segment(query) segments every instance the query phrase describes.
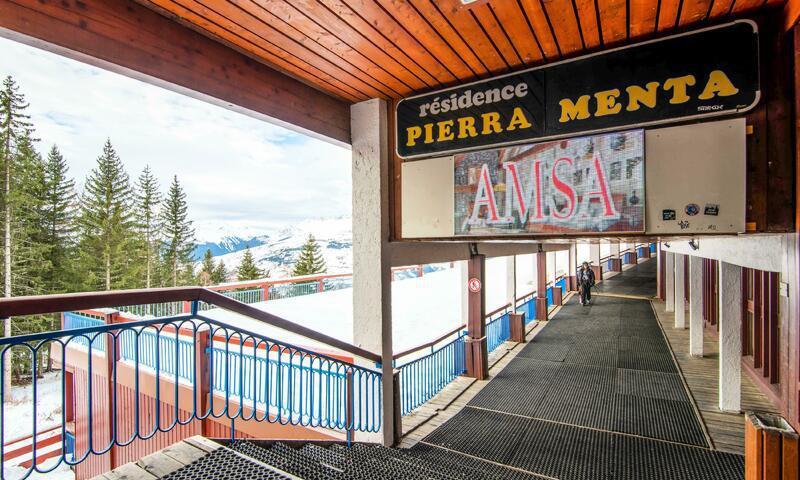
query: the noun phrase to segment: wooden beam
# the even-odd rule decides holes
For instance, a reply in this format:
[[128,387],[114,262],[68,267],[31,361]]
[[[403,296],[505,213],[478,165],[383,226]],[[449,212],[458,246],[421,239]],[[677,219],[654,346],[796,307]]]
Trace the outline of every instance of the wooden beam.
[[789,31],[797,24],[800,19],[800,0],[788,0],[785,5],[783,12],[783,16],[784,20],[783,27],[785,31]]
[[153,84],[343,146],[350,144],[349,105],[220,43],[198,33],[131,0],[0,0],[0,35],[99,67]]

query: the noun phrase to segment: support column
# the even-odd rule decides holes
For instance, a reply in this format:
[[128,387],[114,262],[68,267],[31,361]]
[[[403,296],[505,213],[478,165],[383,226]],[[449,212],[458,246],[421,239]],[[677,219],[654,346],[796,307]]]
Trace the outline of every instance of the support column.
[[485,288],[484,284],[485,274],[485,255],[473,255],[468,262],[469,277],[468,284],[461,286],[469,290],[469,303],[468,334],[465,342],[466,354],[466,376],[481,380],[488,377],[488,352],[486,335],[485,306]]
[[568,252],[568,264],[566,273],[568,277],[568,291],[577,291],[577,283],[576,279],[577,265],[577,251],[575,243],[571,243]]
[[611,267],[610,271],[621,272],[622,261],[620,257],[620,242],[612,242],[610,245]]
[[725,411],[739,412],[741,408],[741,355],[742,351],[741,338],[742,308],[741,267],[720,261],[719,266],[719,409]]
[[664,268],[664,257],[662,253],[661,247],[661,243],[659,241],[657,244],[657,297],[662,300],[665,300],[665,288],[664,281],[662,280]]
[[665,310],[668,312],[673,312],[675,304],[674,293],[675,295],[674,286],[675,281],[674,270],[674,254],[671,252],[666,252],[666,256],[664,264],[664,268],[666,273],[665,278],[666,297],[665,302]]
[[454,328],[460,325],[467,325],[469,321],[469,290],[464,286],[467,286],[469,281],[469,261],[460,261],[456,263],[459,270],[461,298],[461,314],[457,322],[453,327]]
[[507,301],[511,306],[511,312],[516,313],[516,298],[517,294],[516,287],[516,256],[514,255],[506,257],[506,293]]
[[[382,429],[373,440],[392,446],[400,435],[399,415],[400,410],[396,400],[392,361],[391,272],[388,241],[390,212],[388,199],[389,187],[388,175],[389,153],[387,138],[388,107],[384,100],[374,99],[355,104],[351,108],[352,156],[353,266],[353,337],[355,345],[378,354],[383,358],[379,368],[382,372]],[[358,437],[370,437],[367,433]],[[365,366],[374,368],[373,364]]]
[[601,283],[603,279],[602,274],[603,269],[600,261],[601,255],[600,243],[591,243],[590,246],[590,261],[591,267],[594,271],[596,279],[596,283]]
[[674,327],[677,329],[686,329],[685,299],[685,269],[684,265],[685,259],[685,255],[679,254],[675,254],[674,257],[674,308],[675,312],[674,319]]
[[703,357],[703,331],[704,327],[703,320],[702,278],[703,260],[701,257],[689,256],[689,294],[690,298],[689,305],[689,350],[691,356]]
[[547,285],[547,269],[546,252],[539,252],[535,254],[536,258],[537,273],[536,292],[536,320],[548,320],[548,309],[546,293]]

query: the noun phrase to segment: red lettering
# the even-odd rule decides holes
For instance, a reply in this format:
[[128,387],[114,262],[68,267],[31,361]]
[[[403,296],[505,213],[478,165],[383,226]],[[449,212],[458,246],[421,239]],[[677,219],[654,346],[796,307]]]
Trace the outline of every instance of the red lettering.
[[[506,171],[506,183],[507,187],[506,194],[506,217],[509,222],[513,222],[513,201],[515,197],[519,206],[520,218],[521,223],[525,223],[527,219],[527,207],[526,196],[520,183],[517,165],[515,162],[510,162],[503,165]],[[510,189],[508,187],[510,183]]]
[[535,190],[535,199],[536,207],[534,219],[538,220],[542,220],[543,218],[542,197],[541,176],[541,160],[536,159],[534,162],[532,172],[532,177],[533,187]]
[[493,188],[487,163],[482,166],[474,203],[472,216],[469,223],[475,223],[479,217],[480,208],[483,206],[488,206],[489,216],[488,222],[498,222],[498,215]]
[[615,209],[613,201],[609,193],[605,177],[604,171],[602,167],[600,157],[596,154],[594,157],[594,166],[597,177],[599,190],[591,192],[587,192],[585,201],[589,201],[594,197],[599,197],[604,204],[604,209],[603,218],[617,218],[618,214]]
[[567,200],[568,204],[567,214],[562,214],[554,207],[552,210],[552,216],[557,219],[562,220],[572,217],[575,210],[575,191],[571,186],[560,179],[557,174],[557,167],[562,162],[566,162],[571,168],[573,165],[573,160],[567,157],[561,157],[554,162],[552,168],[552,175],[551,175],[554,188],[561,192]]

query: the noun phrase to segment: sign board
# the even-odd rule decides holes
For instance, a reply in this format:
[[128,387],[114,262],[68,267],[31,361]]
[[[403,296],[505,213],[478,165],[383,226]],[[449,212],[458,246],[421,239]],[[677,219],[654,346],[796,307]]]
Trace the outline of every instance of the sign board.
[[742,20],[728,24],[612,50],[401,100],[396,107],[396,136],[397,154],[404,158],[419,158],[568,136],[742,112],[752,108],[759,100],[758,51],[757,27],[752,21]]
[[478,278],[473,277],[469,279],[468,284],[468,288],[470,292],[474,293],[478,293],[480,292],[482,287],[481,282]]
[[454,227],[456,236],[491,236],[544,234],[631,233],[645,232],[645,201],[644,130],[623,132],[459,154],[454,156]]

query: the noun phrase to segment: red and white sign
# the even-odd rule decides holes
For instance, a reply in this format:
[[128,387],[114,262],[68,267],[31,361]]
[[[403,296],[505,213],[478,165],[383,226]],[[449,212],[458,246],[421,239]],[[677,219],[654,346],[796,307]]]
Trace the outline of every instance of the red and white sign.
[[478,278],[469,278],[468,285],[469,291],[473,293],[478,293],[480,292],[482,287],[481,282]]
[[644,134],[642,130],[624,132],[460,154],[454,156],[455,212],[455,234],[469,236],[523,234],[566,234],[632,232],[643,232],[645,228]]

